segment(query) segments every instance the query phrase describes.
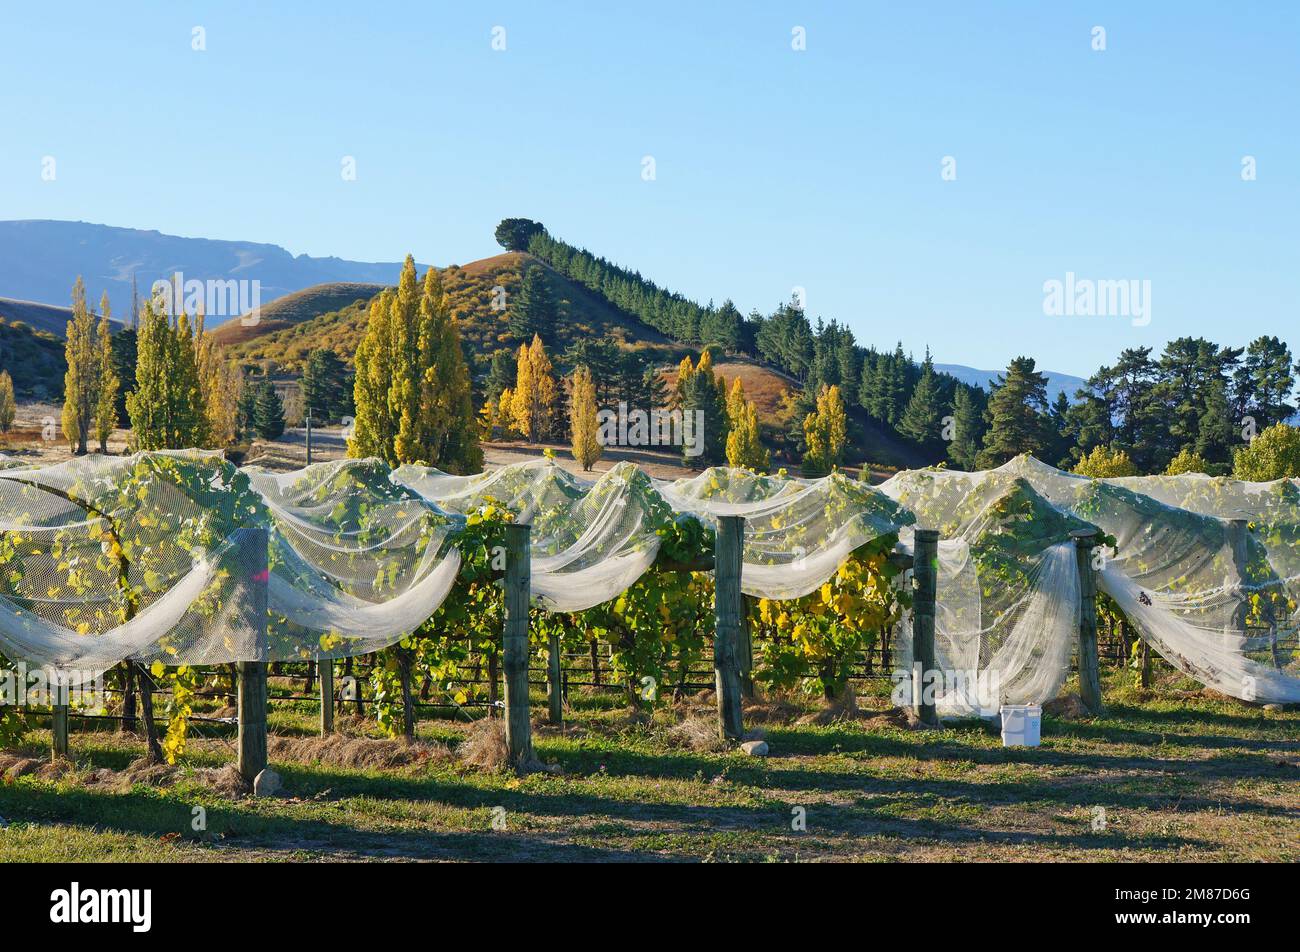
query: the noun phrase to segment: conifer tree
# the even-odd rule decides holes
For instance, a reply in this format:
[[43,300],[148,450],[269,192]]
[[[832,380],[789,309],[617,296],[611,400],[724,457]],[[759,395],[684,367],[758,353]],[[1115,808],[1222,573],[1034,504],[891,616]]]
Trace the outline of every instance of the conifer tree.
[[558,309],[543,269],[535,265],[525,270],[520,287],[510,305],[509,326],[511,333],[515,338],[526,342],[532,337],[545,333],[551,333],[558,318]]
[[96,348],[98,361],[99,391],[95,410],[94,427],[101,453],[108,453],[108,441],[118,421],[118,393],[120,382],[116,372],[109,296],[104,292],[100,302],[101,317],[97,332]]
[[995,388],[989,399],[985,415],[989,425],[979,459],[980,467],[996,467],[1023,453],[1042,455],[1052,444],[1053,436],[1047,414],[1046,377],[1035,370],[1035,360],[1027,357],[1017,357],[1011,361],[1007,371],[995,384]]
[[73,287],[73,316],[67,323],[65,349],[67,367],[64,385],[65,400],[62,413],[62,430],[77,456],[87,452],[89,438],[93,427],[100,389],[100,356],[96,344],[95,323],[86,302],[84,283],[79,275]]
[[582,467],[583,471],[589,471],[602,454],[602,448],[598,438],[598,423],[595,388],[591,372],[586,366],[579,366],[570,377],[570,407],[569,411],[572,453],[575,459]]
[[941,435],[942,406],[938,380],[928,348],[920,376],[909,400],[900,418],[898,428],[899,433],[923,447],[933,446]]
[[[683,458],[689,464],[719,465],[725,462],[727,433],[729,425],[725,400],[720,400],[716,382],[711,372],[703,373],[697,371],[687,376],[681,396],[684,435]],[[690,455],[697,447],[700,451],[698,455]]]
[[983,417],[983,408],[972,391],[968,387],[958,386],[954,392],[952,430],[951,439],[948,449],[948,459],[958,467],[970,471],[976,469],[984,430]]
[[6,369],[0,372],[0,432],[8,432],[12,427],[16,414],[16,401],[12,377]]
[[265,440],[274,440],[283,434],[285,427],[283,404],[277,392],[269,381],[264,381],[257,386],[253,415],[253,427],[258,436]]
[[728,399],[727,405],[730,428],[726,441],[726,456],[730,466],[750,469],[760,473],[766,472],[770,466],[770,453],[761,443],[756,410],[753,402],[745,397],[741,380],[738,376],[734,381]]

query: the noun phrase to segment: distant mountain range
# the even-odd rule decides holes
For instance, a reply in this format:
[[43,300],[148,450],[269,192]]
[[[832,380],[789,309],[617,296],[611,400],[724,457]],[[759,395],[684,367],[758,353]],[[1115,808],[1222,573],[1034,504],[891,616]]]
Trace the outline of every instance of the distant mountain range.
[[[990,383],[1004,372],[978,369],[962,365],[935,363],[935,370],[947,373],[964,383],[983,387],[987,392]],[[1040,371],[1048,378],[1048,401],[1055,401],[1059,392],[1064,392],[1071,403],[1075,402],[1075,392],[1086,386],[1086,380],[1076,376],[1050,371]]]
[[[70,221],[24,220],[0,222],[0,298],[15,299],[11,303],[36,302],[63,307],[70,306],[72,285],[78,275],[83,276],[89,301],[97,308],[101,294],[107,290],[115,318],[125,318],[130,308],[132,279],[134,274],[141,297],[146,299],[154,282],[181,272],[187,281],[259,281],[262,305],[316,284],[346,282],[375,285],[394,285],[400,272],[400,262],[373,263],[295,255],[274,244],[178,237],[150,231]],[[235,315],[209,310],[208,325],[215,326]]]

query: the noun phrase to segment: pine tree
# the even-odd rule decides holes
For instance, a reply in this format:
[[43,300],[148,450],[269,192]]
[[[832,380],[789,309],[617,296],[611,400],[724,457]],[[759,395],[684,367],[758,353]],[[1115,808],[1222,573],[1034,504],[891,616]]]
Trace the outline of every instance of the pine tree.
[[741,380],[738,376],[734,381],[728,399],[727,406],[730,428],[726,441],[726,457],[730,466],[750,469],[762,473],[767,471],[770,466],[770,453],[761,443],[755,405],[745,397]]
[[941,435],[942,406],[938,380],[933,368],[933,363],[928,348],[920,377],[899,420],[898,432],[923,447],[933,446]]
[[346,368],[343,362],[333,350],[321,348],[312,351],[304,366],[301,384],[305,408],[311,408],[313,421],[320,423],[338,419],[347,412],[346,387]]
[[277,392],[270,382],[264,381],[257,386],[253,416],[253,427],[258,436],[265,440],[276,440],[283,434],[285,427],[283,404]]
[[958,386],[954,393],[952,429],[951,439],[948,450],[948,459],[958,467],[970,471],[976,468],[984,431],[983,414],[983,407],[969,387]]
[[512,336],[524,341],[544,333],[551,334],[558,318],[558,309],[543,269],[537,265],[526,269],[519,289],[510,305],[509,326]]
[[996,467],[1023,453],[1040,455],[1051,446],[1053,436],[1047,415],[1046,376],[1036,371],[1033,358],[1018,357],[1012,360],[1005,375],[999,378],[989,399],[985,415],[989,425],[979,459],[980,467]]
[[100,358],[96,344],[95,323],[86,302],[84,283],[79,275],[73,287],[73,316],[67,323],[65,349],[67,368],[64,385],[65,400],[62,413],[62,430],[77,455],[84,455],[87,451],[89,438],[93,427],[100,389]]
[[808,414],[804,420],[805,443],[807,448],[803,461],[803,472],[809,476],[825,475],[842,463],[844,449],[847,438],[847,418],[840,390],[837,386],[825,388],[818,395],[816,412]]
[[583,471],[589,471],[602,454],[602,448],[598,438],[598,425],[595,388],[590,370],[584,366],[579,366],[570,377],[570,405],[569,414],[572,450],[574,458],[582,467]]
[[[719,400],[718,388],[711,372],[703,373],[696,371],[688,376],[680,397],[685,441],[683,459],[689,464],[719,465],[725,461],[728,424],[725,400]],[[691,455],[698,449],[698,455]]]
[[0,432],[7,433],[12,427],[16,414],[16,401],[12,377],[6,369],[0,372]]
[[94,431],[100,445],[100,452],[106,454],[108,450],[108,441],[118,422],[117,404],[120,381],[116,373],[109,297],[105,291],[100,300],[101,317],[97,332],[96,347],[98,363],[99,389],[94,418]]

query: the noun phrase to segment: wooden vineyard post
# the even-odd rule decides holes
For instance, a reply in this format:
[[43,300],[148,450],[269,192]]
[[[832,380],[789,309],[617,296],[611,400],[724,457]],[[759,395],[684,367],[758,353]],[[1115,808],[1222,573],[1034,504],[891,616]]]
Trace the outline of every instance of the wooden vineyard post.
[[1095,575],[1092,565],[1092,552],[1098,543],[1094,530],[1081,529],[1072,532],[1076,545],[1076,553],[1080,590],[1080,611],[1078,639],[1078,662],[1081,703],[1088,712],[1095,716],[1102,713],[1102,699],[1099,668],[1096,608],[1095,599],[1097,591]]
[[743,598],[741,590],[741,573],[744,527],[744,518],[740,516],[719,516],[715,552],[715,613],[714,666],[720,737],[725,740],[740,741],[743,734],[741,680],[740,667],[737,655],[741,637]]
[[[937,728],[939,721],[934,701],[934,692],[936,688],[935,623],[939,532],[931,529],[916,529],[914,533],[914,549],[913,576],[915,584],[912,609],[913,671],[919,670],[920,678],[913,677],[913,706],[922,724]],[[927,684],[935,685],[927,690]]]
[[509,523],[506,527],[506,557],[504,603],[503,660],[505,678],[505,704],[506,738],[509,762],[515,770],[527,769],[534,760],[531,733],[528,675],[529,641],[528,634],[530,590],[530,525]]
[[69,708],[66,702],[68,688],[60,681],[52,688],[56,693],[54,700],[65,702],[53,704],[51,721],[52,741],[51,748],[53,761],[57,761],[68,756],[69,750]]
[[[266,768],[268,759],[267,724],[267,666],[265,660],[238,662],[237,714],[238,718],[238,772],[250,783]],[[264,659],[267,651],[267,629],[268,535],[265,529],[248,530],[256,536],[252,543],[254,584],[252,588],[251,620],[258,638],[258,656]]]
[[326,736],[334,732],[334,660],[321,658],[317,663],[319,684],[320,706],[320,730],[321,736]]
[[553,725],[561,725],[563,721],[563,688],[561,680],[561,635],[557,632],[550,635],[548,643],[548,676],[549,722]]
[[742,610],[740,632],[740,640],[738,648],[738,661],[740,673],[742,699],[751,701],[755,699],[755,692],[753,674],[753,643],[749,608],[754,598],[742,595]]

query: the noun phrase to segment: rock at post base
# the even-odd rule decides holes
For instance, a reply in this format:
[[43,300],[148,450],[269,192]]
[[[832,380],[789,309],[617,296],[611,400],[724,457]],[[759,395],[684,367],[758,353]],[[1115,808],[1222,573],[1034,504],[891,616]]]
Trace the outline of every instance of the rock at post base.
[[278,795],[282,789],[282,781],[280,775],[268,767],[258,773],[254,781],[253,790],[255,797],[270,797]]
[[749,756],[762,757],[768,756],[769,752],[769,746],[766,741],[758,740],[744,742],[740,746],[740,750]]

